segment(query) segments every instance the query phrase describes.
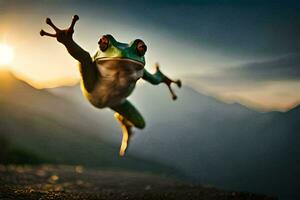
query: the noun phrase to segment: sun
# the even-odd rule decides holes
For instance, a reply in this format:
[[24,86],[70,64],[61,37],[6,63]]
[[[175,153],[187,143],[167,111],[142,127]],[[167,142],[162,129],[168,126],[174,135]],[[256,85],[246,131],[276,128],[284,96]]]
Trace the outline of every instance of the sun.
[[13,50],[14,49],[10,46],[6,44],[0,44],[0,66],[5,66],[11,64],[13,60],[14,55]]

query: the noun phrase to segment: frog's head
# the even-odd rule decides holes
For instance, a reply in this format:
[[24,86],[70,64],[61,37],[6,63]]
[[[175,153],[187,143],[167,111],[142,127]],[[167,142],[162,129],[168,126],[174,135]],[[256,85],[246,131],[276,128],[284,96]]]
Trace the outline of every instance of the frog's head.
[[99,48],[94,58],[98,62],[109,61],[120,62],[124,61],[125,62],[133,63],[140,66],[140,67],[144,67],[145,65],[145,58],[144,56],[147,49],[147,47],[143,41],[139,39],[137,39],[128,44],[119,42],[111,35],[105,35],[99,40],[98,45],[99,43]]

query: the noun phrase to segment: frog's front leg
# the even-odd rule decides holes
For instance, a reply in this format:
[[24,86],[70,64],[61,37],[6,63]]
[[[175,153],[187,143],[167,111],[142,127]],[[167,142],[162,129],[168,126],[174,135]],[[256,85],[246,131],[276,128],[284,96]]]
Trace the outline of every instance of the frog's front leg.
[[174,92],[171,87],[171,83],[175,83],[180,89],[181,85],[181,81],[179,80],[174,81],[165,75],[160,71],[159,66],[160,65],[156,64],[156,72],[153,74],[149,73],[148,71],[144,70],[144,73],[142,78],[147,81],[154,85],[157,85],[161,83],[165,83],[168,87],[172,96],[172,99],[175,100],[178,98]]
[[69,28],[65,29],[60,29],[54,25],[50,18],[46,18],[46,23],[52,27],[55,31],[55,34],[46,32],[43,30],[40,31],[40,35],[43,36],[47,36],[56,38],[58,42],[62,43],[73,58],[74,58],[80,62],[80,71],[85,89],[89,92],[93,90],[94,87],[98,77],[98,73],[97,68],[91,57],[89,53],[80,47],[73,39],[74,27],[75,23],[80,19],[77,15],[74,15],[71,24]]
[[111,107],[115,112],[116,110],[115,116],[116,118],[119,122],[121,126],[123,136],[121,145],[120,150],[120,156],[124,156],[127,149],[129,145],[130,140],[133,134],[132,129],[134,127],[141,129],[145,128],[145,122],[142,116],[136,108],[127,100],[125,102],[117,106]]

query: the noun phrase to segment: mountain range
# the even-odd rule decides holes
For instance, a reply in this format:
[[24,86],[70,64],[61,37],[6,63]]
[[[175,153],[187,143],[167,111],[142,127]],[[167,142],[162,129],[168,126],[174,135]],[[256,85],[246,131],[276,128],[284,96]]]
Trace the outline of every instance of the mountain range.
[[[93,168],[141,171],[165,174],[177,173],[175,169],[141,157],[133,156],[129,155],[124,159],[118,156],[118,152],[119,146],[103,139],[102,134],[106,134],[111,132],[105,124],[106,122],[100,120],[96,122],[86,118],[88,112],[81,112],[77,105],[45,90],[38,90],[24,82],[15,78],[9,71],[0,71],[0,111],[0,140],[1,146],[0,161],[9,164],[9,162],[23,164],[38,163],[51,163],[64,164],[81,165]],[[95,129],[89,128],[97,125],[102,128]],[[119,138],[121,133],[116,132]]]
[[285,199],[299,199],[297,182],[300,178],[300,142],[299,138],[300,130],[300,106],[296,107],[287,112],[273,112],[263,113],[236,103],[232,104],[225,103],[212,97],[201,94],[188,87],[177,90],[178,100],[172,101],[167,89],[164,85],[152,86],[145,83],[138,84],[136,89],[129,99],[142,113],[146,121],[146,128],[142,130],[136,130],[126,157],[121,159],[118,155],[118,150],[121,137],[120,127],[113,117],[113,112],[109,109],[96,109],[87,102],[82,95],[78,85],[44,90],[38,90],[21,81],[16,79],[9,73],[0,72],[0,79],[2,83],[0,87],[1,92],[0,96],[1,118],[0,126],[1,132],[14,145],[23,148],[39,157],[59,163],[79,164],[95,167],[153,171],[172,174],[203,185],[211,185],[230,190],[247,191],[275,196]]
[[[278,196],[287,199],[299,199],[297,180],[300,180],[300,122],[300,105],[286,112],[269,112],[265,113],[253,110],[237,103],[229,104],[209,96],[201,94],[188,87],[184,87],[180,90],[176,90],[178,97],[178,101],[172,101],[165,86],[152,86],[147,83],[143,83],[138,85],[130,100],[141,112],[145,117],[147,126],[145,130],[137,130],[132,142],[128,154],[136,155],[155,160],[166,165],[170,165],[183,172],[188,179],[198,183],[212,185],[226,189],[232,189],[242,191],[248,191]],[[83,108],[88,110],[91,106],[83,99],[78,86],[50,90],[55,94],[75,102]],[[111,118],[112,113],[100,111],[92,108],[89,112],[91,119],[100,114],[104,118]],[[113,135],[108,135],[111,141],[118,142],[118,138]]]

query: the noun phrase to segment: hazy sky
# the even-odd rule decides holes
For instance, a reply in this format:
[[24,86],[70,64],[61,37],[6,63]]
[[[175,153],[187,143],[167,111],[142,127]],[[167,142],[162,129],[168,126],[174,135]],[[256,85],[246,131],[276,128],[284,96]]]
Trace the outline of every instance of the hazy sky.
[[284,1],[280,3],[272,1],[175,1],[73,1],[69,0],[17,1],[11,1],[0,0],[0,43],[6,43],[14,47],[15,57],[12,64],[14,72],[39,87],[48,87],[70,83],[78,80],[79,76],[75,61],[68,54],[62,45],[52,38],[40,37],[39,32],[41,28],[51,30],[44,22],[47,15],[53,19],[54,23],[61,27],[68,27],[73,14],[78,14],[80,19],[76,25],[74,38],[86,50],[93,54],[97,47],[97,42],[100,36],[107,33],[114,35],[116,39],[122,42],[129,42],[137,38],[143,39],[149,48],[146,54],[147,66],[149,70],[157,60],[161,65],[162,70],[174,77],[180,77],[184,83],[193,87],[198,91],[222,98],[228,101],[234,101],[268,110],[284,110],[300,102],[300,38],[300,4],[295,1]]

